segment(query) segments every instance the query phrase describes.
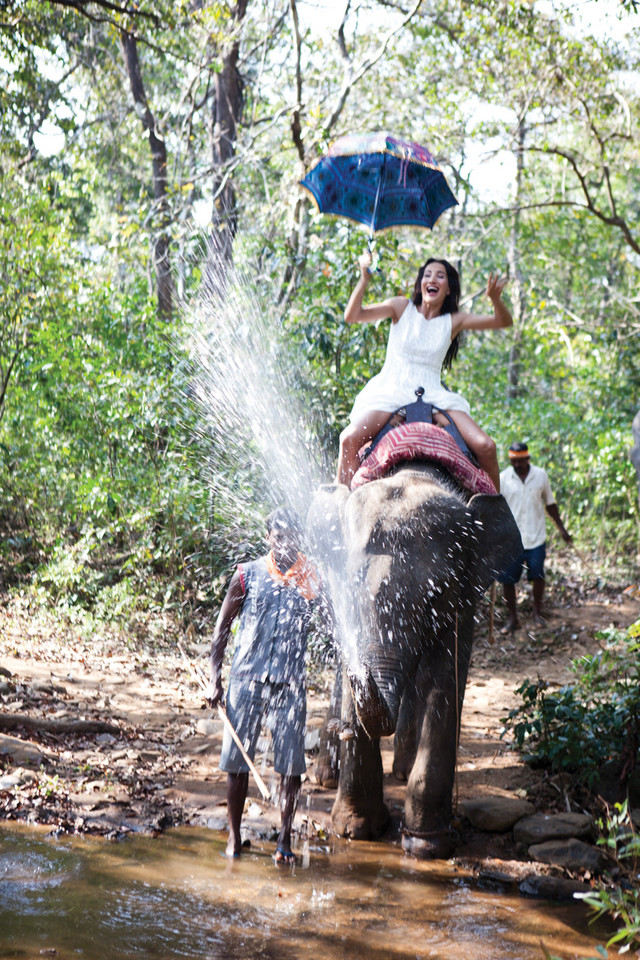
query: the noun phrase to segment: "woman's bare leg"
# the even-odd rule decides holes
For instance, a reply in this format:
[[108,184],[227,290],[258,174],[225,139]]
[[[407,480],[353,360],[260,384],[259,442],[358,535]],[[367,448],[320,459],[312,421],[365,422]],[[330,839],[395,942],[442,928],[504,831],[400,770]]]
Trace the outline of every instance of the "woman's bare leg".
[[359,420],[351,424],[343,430],[340,436],[340,447],[336,478],[336,482],[350,486],[353,476],[359,467],[358,452],[365,443],[373,438],[386,423],[393,414],[383,411],[370,411]]
[[500,492],[500,473],[497,456],[497,451],[495,443],[490,436],[481,429],[469,415],[461,411],[453,410],[446,410],[447,415],[452,419],[469,448],[477,458],[481,468],[486,471],[493,483],[498,493]]

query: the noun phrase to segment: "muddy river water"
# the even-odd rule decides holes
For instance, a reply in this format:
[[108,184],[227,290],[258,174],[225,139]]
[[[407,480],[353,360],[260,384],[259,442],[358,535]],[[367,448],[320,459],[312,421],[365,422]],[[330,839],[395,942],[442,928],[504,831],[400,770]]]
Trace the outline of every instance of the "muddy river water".
[[593,956],[603,934],[589,927],[583,906],[531,900],[484,889],[449,863],[424,863],[410,860],[393,844],[332,841],[308,848],[294,868],[274,865],[272,843],[256,844],[235,862],[223,856],[226,834],[204,829],[178,829],[157,838],[135,837],[115,843],[100,839],[55,838],[43,832],[5,825],[0,828],[0,956],[31,959],[41,956],[88,960],[256,960],[347,960],[394,958],[464,960],[542,960],[541,939],[552,953],[569,958]]

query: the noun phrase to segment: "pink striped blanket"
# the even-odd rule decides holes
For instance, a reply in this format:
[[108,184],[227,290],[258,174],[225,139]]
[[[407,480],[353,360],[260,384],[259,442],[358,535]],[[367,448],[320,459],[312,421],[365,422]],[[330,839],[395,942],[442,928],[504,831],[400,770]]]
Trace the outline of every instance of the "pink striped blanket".
[[400,425],[385,435],[373,451],[364,461],[353,477],[350,489],[354,490],[366,483],[384,476],[392,466],[402,461],[409,461],[415,459],[435,461],[446,468],[454,479],[463,487],[473,493],[495,494],[496,490],[487,473],[474,465],[461,451],[453,439],[443,428],[423,422],[413,422]]

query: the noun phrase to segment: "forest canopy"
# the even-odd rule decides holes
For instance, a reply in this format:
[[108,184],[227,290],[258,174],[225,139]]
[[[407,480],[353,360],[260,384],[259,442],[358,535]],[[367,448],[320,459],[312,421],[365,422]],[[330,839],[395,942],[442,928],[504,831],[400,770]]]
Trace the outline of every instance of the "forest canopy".
[[[635,3],[492,0],[345,0],[336,4],[293,0],[139,0],[5,0],[0,11],[0,127],[0,541],[7,583],[46,603],[124,617],[140,605],[178,609],[187,621],[205,613],[239,553],[258,549],[264,513],[282,496],[290,500],[333,471],[338,436],[356,392],[384,360],[385,325],[347,327],[342,320],[367,235],[358,225],[320,215],[298,182],[337,136],[383,129],[430,147],[458,200],[430,232],[398,229],[376,238],[382,265],[371,294],[407,294],[426,255],[445,256],[459,267],[466,306],[481,310],[489,271],[506,272],[514,328],[468,338],[446,384],[468,397],[475,419],[497,440],[502,466],[512,440],[527,440],[535,462],[546,467],[569,527],[596,551],[634,561],[638,550],[638,481],[629,454],[640,382],[640,227],[640,17]],[[241,328],[247,353],[230,362],[227,347]],[[279,448],[282,462],[269,474],[268,451]]]

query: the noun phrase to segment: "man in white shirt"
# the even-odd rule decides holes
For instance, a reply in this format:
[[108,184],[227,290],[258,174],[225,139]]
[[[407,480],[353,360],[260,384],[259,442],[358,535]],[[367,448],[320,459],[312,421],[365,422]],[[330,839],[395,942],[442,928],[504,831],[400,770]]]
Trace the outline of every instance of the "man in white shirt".
[[544,564],[546,553],[546,538],[545,511],[555,523],[564,542],[570,543],[572,539],[563,524],[551,490],[547,474],[544,469],[531,465],[528,447],[526,443],[513,443],[509,450],[510,466],[500,473],[500,490],[507,501],[517,523],[523,543],[523,553],[501,576],[509,618],[506,629],[512,631],[519,626],[516,602],[516,585],[520,580],[525,563],[527,567],[527,577],[533,587],[533,618],[538,623],[543,623],[542,602],[544,591]]

